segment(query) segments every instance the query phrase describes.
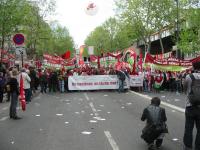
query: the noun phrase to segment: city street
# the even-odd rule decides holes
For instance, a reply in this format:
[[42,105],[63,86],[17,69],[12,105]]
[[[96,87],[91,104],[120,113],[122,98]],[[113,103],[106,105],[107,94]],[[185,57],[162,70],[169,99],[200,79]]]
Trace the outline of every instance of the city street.
[[[9,103],[4,103],[0,105],[0,150],[144,150],[148,147],[140,137],[142,128],[144,127],[145,123],[140,120],[143,109],[150,103],[149,98],[154,94],[146,93],[136,93],[132,91],[120,94],[114,91],[100,91],[90,92],[86,91],[84,92],[75,92],[62,94],[58,93],[53,94],[40,94],[33,99],[31,103],[27,105],[27,110],[23,113],[20,109],[17,114],[23,119],[19,120],[12,120],[8,118],[9,110]],[[174,93],[162,92],[158,96],[166,102],[162,105],[166,110],[168,121],[169,134],[165,137],[162,150],[179,150],[182,146],[182,140],[184,128],[184,100],[180,99],[185,95],[177,96]]]

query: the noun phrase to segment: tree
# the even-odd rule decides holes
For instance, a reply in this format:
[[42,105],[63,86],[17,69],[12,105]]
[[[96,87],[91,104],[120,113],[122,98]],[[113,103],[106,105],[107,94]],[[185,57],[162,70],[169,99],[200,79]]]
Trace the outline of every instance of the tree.
[[53,13],[55,9],[55,1],[53,0],[37,0],[35,1],[30,1],[27,10],[27,12],[24,19],[24,25],[23,23],[24,28],[23,28],[25,33],[27,37],[27,46],[28,52],[30,56],[34,56],[34,54],[39,53],[45,48],[44,45],[45,43],[45,45],[49,42],[47,41],[51,41],[51,31],[50,26],[46,23],[45,18],[49,15]]
[[53,48],[54,52],[60,55],[66,52],[66,50],[70,50],[72,55],[74,48],[74,43],[72,38],[69,33],[68,29],[65,27],[63,27],[59,25],[57,25],[53,30]]
[[151,46],[151,38],[152,33],[157,32],[159,33],[161,46],[162,48],[162,42],[161,38],[162,30],[165,26],[170,24],[172,20],[171,19],[172,13],[174,9],[174,1],[172,0],[167,0],[163,1],[157,0],[131,0],[125,1],[121,0],[117,0],[116,2],[117,8],[117,14],[121,20],[125,23],[131,24],[132,28],[133,31],[137,38],[137,39],[134,40],[142,40],[144,43],[145,47],[145,51],[149,51]]
[[100,54],[107,51],[107,48],[109,44],[110,36],[109,38],[109,33],[101,26],[97,27],[87,36],[87,37],[84,43],[88,46],[94,46],[95,50],[95,54],[98,55],[102,55]]
[[22,22],[23,14],[24,16],[23,12],[25,12],[27,3],[25,0],[3,0],[1,1],[0,2],[0,30],[1,44],[1,48],[4,49],[5,47],[5,41],[10,41],[13,34],[14,33],[18,30],[19,24],[23,23]]
[[116,49],[116,45],[115,40],[117,33],[119,29],[119,26],[117,20],[114,18],[110,18],[108,19],[104,22],[102,26],[104,29],[108,34],[109,38],[108,45],[106,45],[105,49],[109,50],[107,51],[112,51]]
[[187,4],[188,7],[184,8],[184,21],[182,24],[181,29],[180,38],[178,46],[181,50],[182,52],[190,54],[189,53],[197,54],[200,50],[200,15],[200,11],[198,7],[199,6],[199,2],[192,1],[194,2]]

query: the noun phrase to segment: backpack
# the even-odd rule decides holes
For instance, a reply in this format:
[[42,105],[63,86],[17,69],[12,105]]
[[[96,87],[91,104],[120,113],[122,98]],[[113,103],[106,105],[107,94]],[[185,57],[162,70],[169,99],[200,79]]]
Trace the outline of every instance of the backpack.
[[161,117],[162,109],[156,108],[155,106],[151,106],[147,109],[149,109],[150,116],[152,123],[148,126],[143,129],[142,133],[141,138],[148,143],[151,143],[161,135],[161,133],[164,133],[167,127],[165,123],[160,121],[161,119]]
[[189,102],[193,105],[200,105],[200,79],[195,79],[194,75],[192,74],[190,74],[190,78],[192,79],[191,90],[189,94],[188,95]]

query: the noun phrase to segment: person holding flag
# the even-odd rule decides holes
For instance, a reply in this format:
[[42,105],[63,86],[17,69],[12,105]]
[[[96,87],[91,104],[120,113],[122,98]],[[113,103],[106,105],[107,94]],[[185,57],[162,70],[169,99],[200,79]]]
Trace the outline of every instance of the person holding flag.
[[18,72],[15,68],[14,70],[13,68],[10,80],[8,83],[8,85],[10,85],[11,100],[10,107],[10,118],[16,120],[21,119],[21,118],[17,116],[17,107],[19,92],[19,84],[17,80]]

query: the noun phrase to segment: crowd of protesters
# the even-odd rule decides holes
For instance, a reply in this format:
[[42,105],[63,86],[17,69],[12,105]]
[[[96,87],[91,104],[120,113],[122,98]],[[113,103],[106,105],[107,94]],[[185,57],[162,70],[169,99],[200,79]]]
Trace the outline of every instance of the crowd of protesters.
[[[63,69],[55,69],[49,68],[41,69],[37,69],[33,67],[24,68],[20,70],[18,69],[20,75],[22,75],[24,82],[24,86],[26,101],[28,104],[31,100],[31,98],[40,85],[40,93],[52,92],[56,92],[58,91],[62,93],[69,91],[68,84],[68,76],[79,76],[102,75],[120,75],[119,69],[118,71],[113,67],[100,67],[100,69],[86,65],[79,68],[67,69],[69,70]],[[143,86],[142,91],[147,92],[157,92],[160,90],[167,90],[179,94],[183,92],[183,83],[185,78],[187,74],[191,73],[191,71],[179,72],[181,73],[173,72],[166,72],[156,71],[152,73],[144,70],[142,74],[144,78],[143,79]],[[6,93],[6,101],[10,101],[10,88],[7,84],[10,80],[13,68],[8,69],[3,72],[0,72],[0,103],[4,102],[3,101],[4,93]],[[157,80],[162,80],[162,86],[159,88],[155,86]],[[131,70],[126,67],[126,74],[131,75]],[[19,76],[18,79],[19,82]]]
[[[152,73],[149,73],[149,71],[144,71],[143,74],[144,78],[143,83],[143,91],[146,92],[159,92],[161,90],[168,90],[166,91],[176,92],[177,96],[178,95],[183,92],[183,84],[186,76],[192,72],[189,70],[185,70],[187,71],[182,72],[160,71],[156,71]],[[156,81],[162,80],[162,85],[158,87],[156,87]]]
[[[31,100],[32,95],[33,95],[39,88],[41,93],[52,92],[56,92],[58,91],[62,93],[65,92],[69,91],[68,84],[68,77],[71,76],[79,76],[100,75],[116,75],[118,74],[117,70],[112,67],[102,67],[98,69],[94,67],[88,66],[90,65],[85,65],[85,66],[78,68],[70,69],[66,70],[66,69],[47,68],[41,69],[37,69],[34,67],[30,67],[26,68],[18,69],[16,67],[12,67],[8,69],[4,69],[4,71],[0,72],[0,103],[2,103],[4,98],[6,101],[10,101],[10,96],[11,98],[10,91],[9,87],[10,88],[8,84],[12,76],[12,72],[13,68],[18,70],[18,84],[20,76],[22,76],[24,83],[24,88],[26,101],[28,104]],[[127,73],[130,74],[130,70],[128,68]],[[7,95],[5,99],[3,95]]]

